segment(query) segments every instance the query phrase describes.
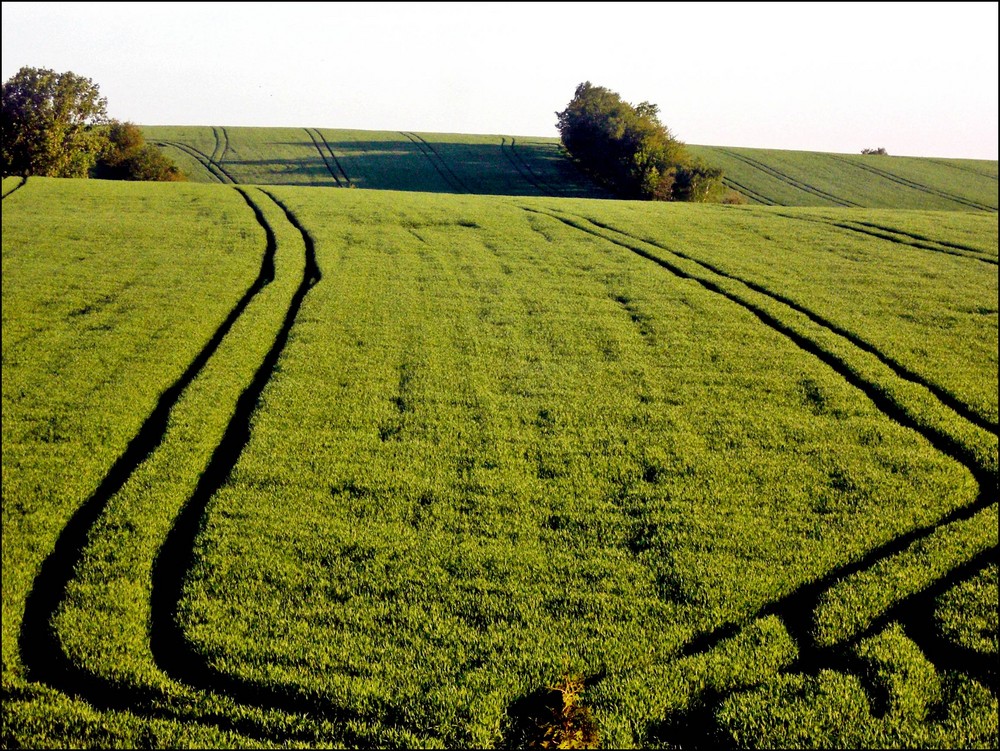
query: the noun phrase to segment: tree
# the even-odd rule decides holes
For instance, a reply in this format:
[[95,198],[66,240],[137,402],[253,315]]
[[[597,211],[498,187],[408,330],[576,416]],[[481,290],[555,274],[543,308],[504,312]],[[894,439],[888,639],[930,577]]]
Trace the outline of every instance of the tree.
[[721,171],[698,162],[660,120],[658,106],[649,102],[643,102],[635,106],[623,101],[617,93],[585,81],[577,87],[574,97],[564,111],[557,113],[557,124],[564,147],[594,178],[625,197],[658,200],[704,201],[713,199],[721,190]]
[[884,147],[879,147],[875,148],[868,148],[862,149],[861,153],[864,155],[888,155],[888,153]]
[[70,72],[60,73],[47,69],[24,67],[2,86],[2,104],[0,166],[3,175],[35,175],[61,177],[86,177],[104,147],[106,139],[99,126],[107,121],[107,103],[92,80]]
[[138,126],[130,122],[111,121],[105,130],[106,144],[94,168],[90,173],[91,177],[102,179],[161,181],[180,181],[186,179],[181,171],[165,156],[157,148],[146,142],[141,130]]

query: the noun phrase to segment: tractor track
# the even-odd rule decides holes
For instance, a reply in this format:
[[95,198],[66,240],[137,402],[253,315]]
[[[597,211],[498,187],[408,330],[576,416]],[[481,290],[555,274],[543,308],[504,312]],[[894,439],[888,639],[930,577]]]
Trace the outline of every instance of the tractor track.
[[314,132],[316,129],[304,128],[305,132],[309,135],[315,147],[322,159],[329,173],[336,183],[337,187],[344,187],[343,183],[321,147],[320,140]]
[[[265,230],[266,244],[257,276],[183,373],[160,395],[153,410],[95,490],[73,514],[62,530],[54,546],[41,565],[26,599],[18,640],[20,654],[29,682],[43,684],[100,708],[137,714],[154,719],[173,719],[210,726],[264,740],[282,740],[289,737],[287,732],[278,733],[253,720],[237,719],[218,713],[184,716],[163,706],[172,700],[154,687],[121,685],[99,676],[72,662],[63,650],[54,621],[86,548],[90,534],[112,498],[136,471],[158,448],[166,435],[171,412],[187,389],[203,370],[236,322],[258,294],[274,280],[277,243],[274,233],[261,211],[245,189],[236,187],[253,212],[256,221]],[[315,736],[309,733],[303,739]]]
[[536,175],[530,166],[516,150],[514,146],[515,139],[511,136],[509,145],[506,143],[507,137],[501,137],[500,150],[510,163],[523,179],[538,191],[540,195],[544,195],[552,197],[556,197],[560,195],[542,182],[540,178]]
[[771,206],[781,205],[775,201],[754,190],[743,185],[729,177],[724,176],[721,182],[731,189],[741,193],[754,200],[764,205]]
[[[779,617],[799,648],[799,655],[788,669],[814,674],[830,664],[849,659],[847,649],[891,622],[900,621],[909,632],[920,633],[920,619],[927,616],[926,601],[997,558],[996,546],[974,553],[973,557],[920,591],[901,599],[875,618],[872,624],[847,642],[828,647],[816,645],[813,639],[813,615],[823,594],[835,584],[852,575],[864,571],[905,551],[911,546],[952,524],[971,519],[997,503],[997,476],[995,468],[982,466],[974,454],[952,437],[935,428],[922,425],[909,411],[874,383],[854,371],[847,362],[829,352],[761,307],[722,287],[718,281],[697,276],[639,246],[635,237],[630,242],[609,237],[596,229],[598,225],[585,220],[524,208],[528,212],[540,214],[624,248],[657,264],[680,278],[693,281],[733,302],[754,315],[765,325],[783,335],[805,352],[818,358],[866,396],[888,418],[924,437],[936,450],[965,467],[976,480],[980,490],[973,502],[949,512],[934,522],[908,531],[870,550],[858,559],[840,565],[816,580],[808,582],[739,621],[723,624],[695,638],[682,648],[681,655],[688,656],[704,653],[760,617],[771,615]],[[987,686],[995,695],[996,685],[995,678]]]
[[214,177],[222,184],[230,184],[234,185],[239,184],[222,166],[197,149],[185,143],[174,141],[161,141],[152,142],[156,145],[164,145],[171,146],[185,152],[197,160]]
[[816,324],[843,338],[859,349],[875,357],[898,377],[903,380],[925,388],[945,406],[970,423],[997,436],[1000,425],[975,412],[951,393],[880,350],[862,337],[804,306],[788,296],[773,291],[764,286],[725,271],[715,265],[698,259],[688,254],[669,247],[661,243],[635,236],[609,225],[589,219],[584,220],[601,229],[621,235],[629,241],[646,243],[692,263],[720,277],[743,284],[750,289],[803,315]]
[[834,227],[838,229],[869,236],[888,241],[897,245],[978,261],[993,265],[998,265],[997,258],[977,249],[955,243],[939,241],[867,222],[854,220],[849,222],[804,215],[777,213],[776,215],[789,220],[807,222]]
[[997,212],[997,208],[985,205],[942,190],[937,189],[867,164],[862,164],[835,154],[828,155],[836,160],[908,188],[949,200],[971,209]]
[[999,176],[986,173],[964,166],[951,163],[940,159],[928,158],[928,161],[947,167],[967,173],[972,174],[997,182]]
[[851,207],[860,208],[861,205],[849,200],[835,195],[798,180],[779,170],[755,159],[727,149],[718,149],[723,153],[739,160],[746,164],[782,181],[791,186],[802,191],[831,202],[842,207]]
[[212,667],[188,640],[176,616],[187,572],[194,558],[196,541],[209,501],[225,482],[250,439],[251,422],[265,388],[272,378],[306,295],[323,278],[316,260],[314,241],[287,207],[268,191],[262,191],[283,210],[290,223],[301,233],[306,246],[306,262],[302,278],[290,302],[281,327],[271,347],[257,369],[251,382],[240,395],[234,412],[197,486],[177,517],[157,555],[154,565],[151,604],[150,646],[157,666],[174,680],[200,690],[227,696],[241,704],[296,714],[306,714],[346,722],[357,718],[355,713],[333,705],[322,697],[304,695],[292,689],[264,686],[226,674]]
[[12,194],[26,185],[28,178],[27,176],[20,176],[20,182],[11,189],[3,194],[1,200],[5,199]]
[[402,135],[416,145],[418,149],[429,161],[448,186],[456,193],[473,193],[454,172],[435,149],[424,139],[415,133],[400,131]]
[[347,187],[356,187],[353,183],[333,149],[329,141],[318,128],[312,128],[316,135],[322,142],[328,152]]
[[[933,244],[937,241],[925,241],[915,238],[909,234],[860,222],[851,223],[831,221],[826,223],[841,229],[889,241],[896,244],[977,261],[993,265],[998,265],[998,259],[986,255],[978,251],[945,246],[943,243]],[[900,236],[907,238],[902,240]]]
[[[325,164],[329,173],[334,179],[338,187],[355,187],[340,162],[329,143],[318,128],[305,128],[305,130],[312,140]],[[323,151],[324,146],[329,155],[329,159]]]

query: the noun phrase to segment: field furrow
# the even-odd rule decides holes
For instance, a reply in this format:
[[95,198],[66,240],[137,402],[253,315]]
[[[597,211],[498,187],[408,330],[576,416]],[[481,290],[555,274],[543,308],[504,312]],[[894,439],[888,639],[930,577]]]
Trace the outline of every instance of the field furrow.
[[10,195],[24,186],[27,181],[27,177],[5,177],[3,180],[3,188],[2,199],[6,199]]
[[[772,290],[761,284],[732,274],[713,264],[709,263],[659,242],[641,238],[607,224],[578,217],[594,226],[631,241],[653,246],[673,257],[689,261],[713,275],[736,282],[749,290],[786,306],[791,310],[802,314],[814,323],[846,340],[864,352],[875,357],[898,377],[928,390],[945,406],[980,429],[996,434],[999,426],[996,421],[983,417],[951,393],[920,373],[906,366],[862,337],[786,295]],[[624,247],[640,252],[632,245],[627,243]]]
[[312,140],[329,173],[338,187],[342,187],[342,183],[340,177],[321,147],[320,142],[322,141],[329,151],[328,145],[316,129],[305,128],[304,130]]
[[472,192],[467,188],[450,167],[441,157],[433,147],[415,133],[402,132],[403,136],[410,140],[428,160],[434,168],[456,193],[467,193]]
[[907,187],[938,196],[954,202],[966,208],[976,210],[993,211],[997,209],[996,205],[988,205],[969,200],[958,195],[909,179],[886,170],[877,168],[869,164],[863,164],[853,160],[849,160],[835,155],[830,155],[843,162],[870,173]]
[[186,144],[174,141],[161,141],[154,143],[173,147],[189,155],[198,161],[214,179],[221,183],[237,184],[237,181],[223,168],[210,157],[194,148]]
[[740,153],[728,150],[723,150],[726,154],[787,183],[795,188],[829,201],[835,205],[846,207],[857,207],[861,205],[850,200],[833,194],[797,179],[782,171],[761,161]]
[[326,148],[329,155],[338,170],[343,181],[348,187],[354,187],[351,179],[345,170],[340,160],[337,156],[329,142],[323,134],[318,128],[313,128],[314,132]]
[[[561,685],[576,685],[604,747],[993,747],[997,736],[996,603],[998,496],[996,226],[994,213],[662,204],[554,196],[565,161],[547,144],[516,139],[283,129],[184,129],[188,156],[218,180],[274,174],[269,148],[305,159],[270,188],[39,179],[4,203],[3,390],[4,745],[18,746],[287,747],[526,747],[541,744]],[[351,185],[400,184],[407,190],[328,190]],[[829,158],[824,188],[850,166]]]

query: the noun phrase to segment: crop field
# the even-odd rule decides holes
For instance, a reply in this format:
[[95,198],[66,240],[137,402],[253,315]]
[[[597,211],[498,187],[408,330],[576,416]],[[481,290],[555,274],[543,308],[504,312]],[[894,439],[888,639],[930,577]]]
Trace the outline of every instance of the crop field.
[[[14,178],[3,181],[3,730],[5,747],[524,747],[553,742],[554,713],[576,688],[602,747],[997,748],[998,241],[996,211],[637,203],[514,188],[517,174],[480,176],[481,196],[443,187],[470,178],[454,165],[479,153],[470,140],[433,141],[440,172],[416,143],[395,177],[373,134],[275,129],[202,129],[199,143],[159,128],[157,138],[201,163],[217,184],[155,184]],[[281,140],[302,168],[277,185],[263,164]],[[357,184],[401,190],[330,190],[336,179]]]
[[[611,197],[579,172],[556,138],[300,128],[144,126],[145,138],[160,147],[193,181],[229,184],[269,184],[364,188],[443,193],[598,198]],[[758,205],[857,208],[897,208],[940,211],[998,211],[996,161],[838,154],[690,145],[689,150],[695,156],[725,172],[725,185],[749,203]]]
[[459,135],[309,128],[217,127],[146,126],[142,130],[149,141],[157,145],[195,181],[229,184],[281,184],[428,192],[542,196],[607,197],[605,193],[584,177],[564,154],[557,139],[530,137]]
[[726,184],[749,199],[751,203],[766,205],[928,209],[935,210],[997,210],[997,163],[991,161],[809,152],[757,149],[691,146],[692,153],[724,171]]

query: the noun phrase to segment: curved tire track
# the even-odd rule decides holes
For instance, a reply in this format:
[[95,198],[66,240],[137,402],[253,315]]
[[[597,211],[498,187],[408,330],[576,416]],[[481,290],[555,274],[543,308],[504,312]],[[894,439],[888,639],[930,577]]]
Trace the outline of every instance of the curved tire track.
[[312,129],[326,148],[329,154],[347,187],[355,187],[351,179],[346,172],[342,164],[332,148],[329,141],[318,128]]
[[174,141],[161,141],[152,142],[156,145],[168,145],[183,151],[194,158],[206,168],[207,171],[221,183],[234,185],[239,184],[223,167],[199,150],[185,143]]
[[[995,469],[981,466],[974,454],[950,436],[913,418],[905,407],[856,372],[848,364],[757,305],[721,287],[719,283],[690,274],[678,266],[634,244],[611,238],[572,219],[524,207],[526,211],[543,215],[636,253],[683,279],[689,279],[739,305],[769,327],[787,337],[802,350],[817,357],[873,402],[888,418],[920,434],[939,451],[970,470],[980,489],[975,501],[954,510],[930,524],[910,530],[866,552],[862,557],[832,569],[814,581],[808,582],[739,621],[726,623],[694,638],[681,649],[681,657],[704,654],[757,619],[769,615],[777,615],[798,647],[798,657],[780,671],[816,674],[825,667],[855,673],[857,660],[850,648],[892,622],[901,622],[908,633],[927,634],[920,621],[929,616],[926,603],[975,570],[997,559],[997,547],[985,549],[917,593],[897,601],[863,630],[846,642],[830,646],[816,645],[813,634],[813,616],[824,593],[847,577],[872,568],[949,525],[970,519],[997,502],[997,475]],[[708,690],[701,695],[693,714],[670,718],[656,731],[657,739],[709,742],[716,740],[711,729],[715,706],[736,690],[722,691]],[[925,653],[937,670],[970,665],[952,651],[932,649]],[[972,675],[993,679],[986,686],[996,694],[995,672],[972,670]],[[867,681],[863,681],[876,710],[884,701]]]
[[501,137],[500,151],[506,157],[508,161],[525,181],[537,191],[539,195],[544,195],[556,198],[559,194],[543,184],[527,162],[516,151],[514,147],[514,138],[511,137],[509,146],[506,142],[506,137]]
[[401,131],[401,134],[417,146],[418,150],[429,160],[434,168],[450,188],[457,193],[473,193],[458,177],[440,155],[425,139],[414,133]]
[[[768,605],[749,619],[770,614],[778,615],[800,646],[808,646],[811,640],[811,617],[820,596],[834,583],[903,551],[909,545],[952,523],[968,519],[996,503],[997,477],[995,469],[983,466],[972,452],[953,437],[933,426],[925,425],[877,384],[869,381],[838,356],[825,350],[813,341],[760,306],[722,287],[719,282],[691,274],[669,260],[661,258],[631,242],[614,239],[575,220],[525,207],[528,212],[540,214],[624,248],[653,262],[681,278],[691,280],[733,302],[754,315],[765,325],[783,335],[804,351],[818,358],[866,396],[888,418],[924,437],[937,450],[968,469],[980,487],[976,501],[950,512],[932,524],[913,529],[873,549],[857,560],[835,568],[821,578],[800,587],[792,593]],[[745,621],[723,626],[690,642],[683,653],[692,654],[705,651],[743,626]],[[806,658],[806,662],[814,662],[814,658]]]
[[724,176],[721,181],[732,190],[743,194],[749,198],[758,202],[764,205],[772,206],[781,205],[775,201],[754,190],[747,187],[727,176]]
[[946,199],[968,208],[987,211],[997,211],[996,207],[984,205],[966,198],[917,182],[867,164],[862,164],[834,154],[829,154],[836,160],[908,188]]
[[323,161],[329,174],[333,177],[337,187],[343,187],[343,183],[321,147],[320,142],[320,138],[314,133],[315,129],[303,128],[312,141]]
[[20,176],[20,182],[11,189],[3,194],[1,200],[5,199],[12,194],[18,190],[26,185],[28,178],[27,176]]
[[153,573],[150,645],[156,665],[173,679],[197,689],[227,696],[242,704],[296,714],[303,713],[347,721],[358,717],[353,713],[331,705],[318,696],[306,696],[291,689],[264,686],[223,673],[210,666],[187,639],[176,617],[186,575],[194,557],[196,540],[209,501],[226,481],[250,439],[250,426],[264,390],[274,373],[306,295],[323,278],[316,260],[314,240],[286,206],[271,193],[262,191],[283,210],[290,223],[302,234],[306,249],[306,263],[302,278],[286,312],[282,325],[272,345],[250,383],[239,397],[235,411],[196,488],[175,521],[156,557]]
[[860,204],[835,195],[798,180],[783,172],[771,166],[752,158],[727,149],[720,149],[721,152],[739,160],[746,164],[782,181],[795,188],[843,207],[854,207],[861,208]]
[[[91,495],[72,515],[36,575],[26,601],[19,633],[19,651],[29,681],[42,683],[71,696],[82,699],[95,706],[122,711],[142,712],[148,716],[168,719],[174,716],[166,710],[151,708],[143,710],[138,705],[149,705],[162,696],[158,690],[115,685],[71,662],[64,652],[54,626],[54,620],[86,547],[91,531],[111,499],[162,442],[166,434],[171,412],[187,388],[202,371],[235,323],[258,294],[274,280],[276,241],[273,232],[263,221],[263,215],[243,188],[235,188],[253,211],[256,221],[265,227],[266,245],[258,275],[185,370],[160,396],[153,410]],[[267,735],[257,725],[221,716],[185,719],[252,736]]]
[[629,240],[648,244],[692,263],[718,276],[743,284],[748,288],[805,316],[814,323],[845,339],[863,351],[874,356],[898,377],[928,390],[944,405],[973,425],[996,435],[1000,429],[1000,425],[977,413],[953,394],[880,350],[876,346],[850,330],[815,312],[788,296],[775,292],[760,284],[745,279],[725,271],[716,265],[704,261],[655,241],[635,236],[607,224],[590,219],[578,217],[604,230],[619,234]]
[[983,254],[979,251],[949,244],[941,243],[932,240],[926,241],[921,237],[867,223],[857,222],[852,224],[841,222],[832,221],[827,223],[841,229],[874,237],[892,242],[901,245],[974,260],[993,265],[998,265],[998,259]]

